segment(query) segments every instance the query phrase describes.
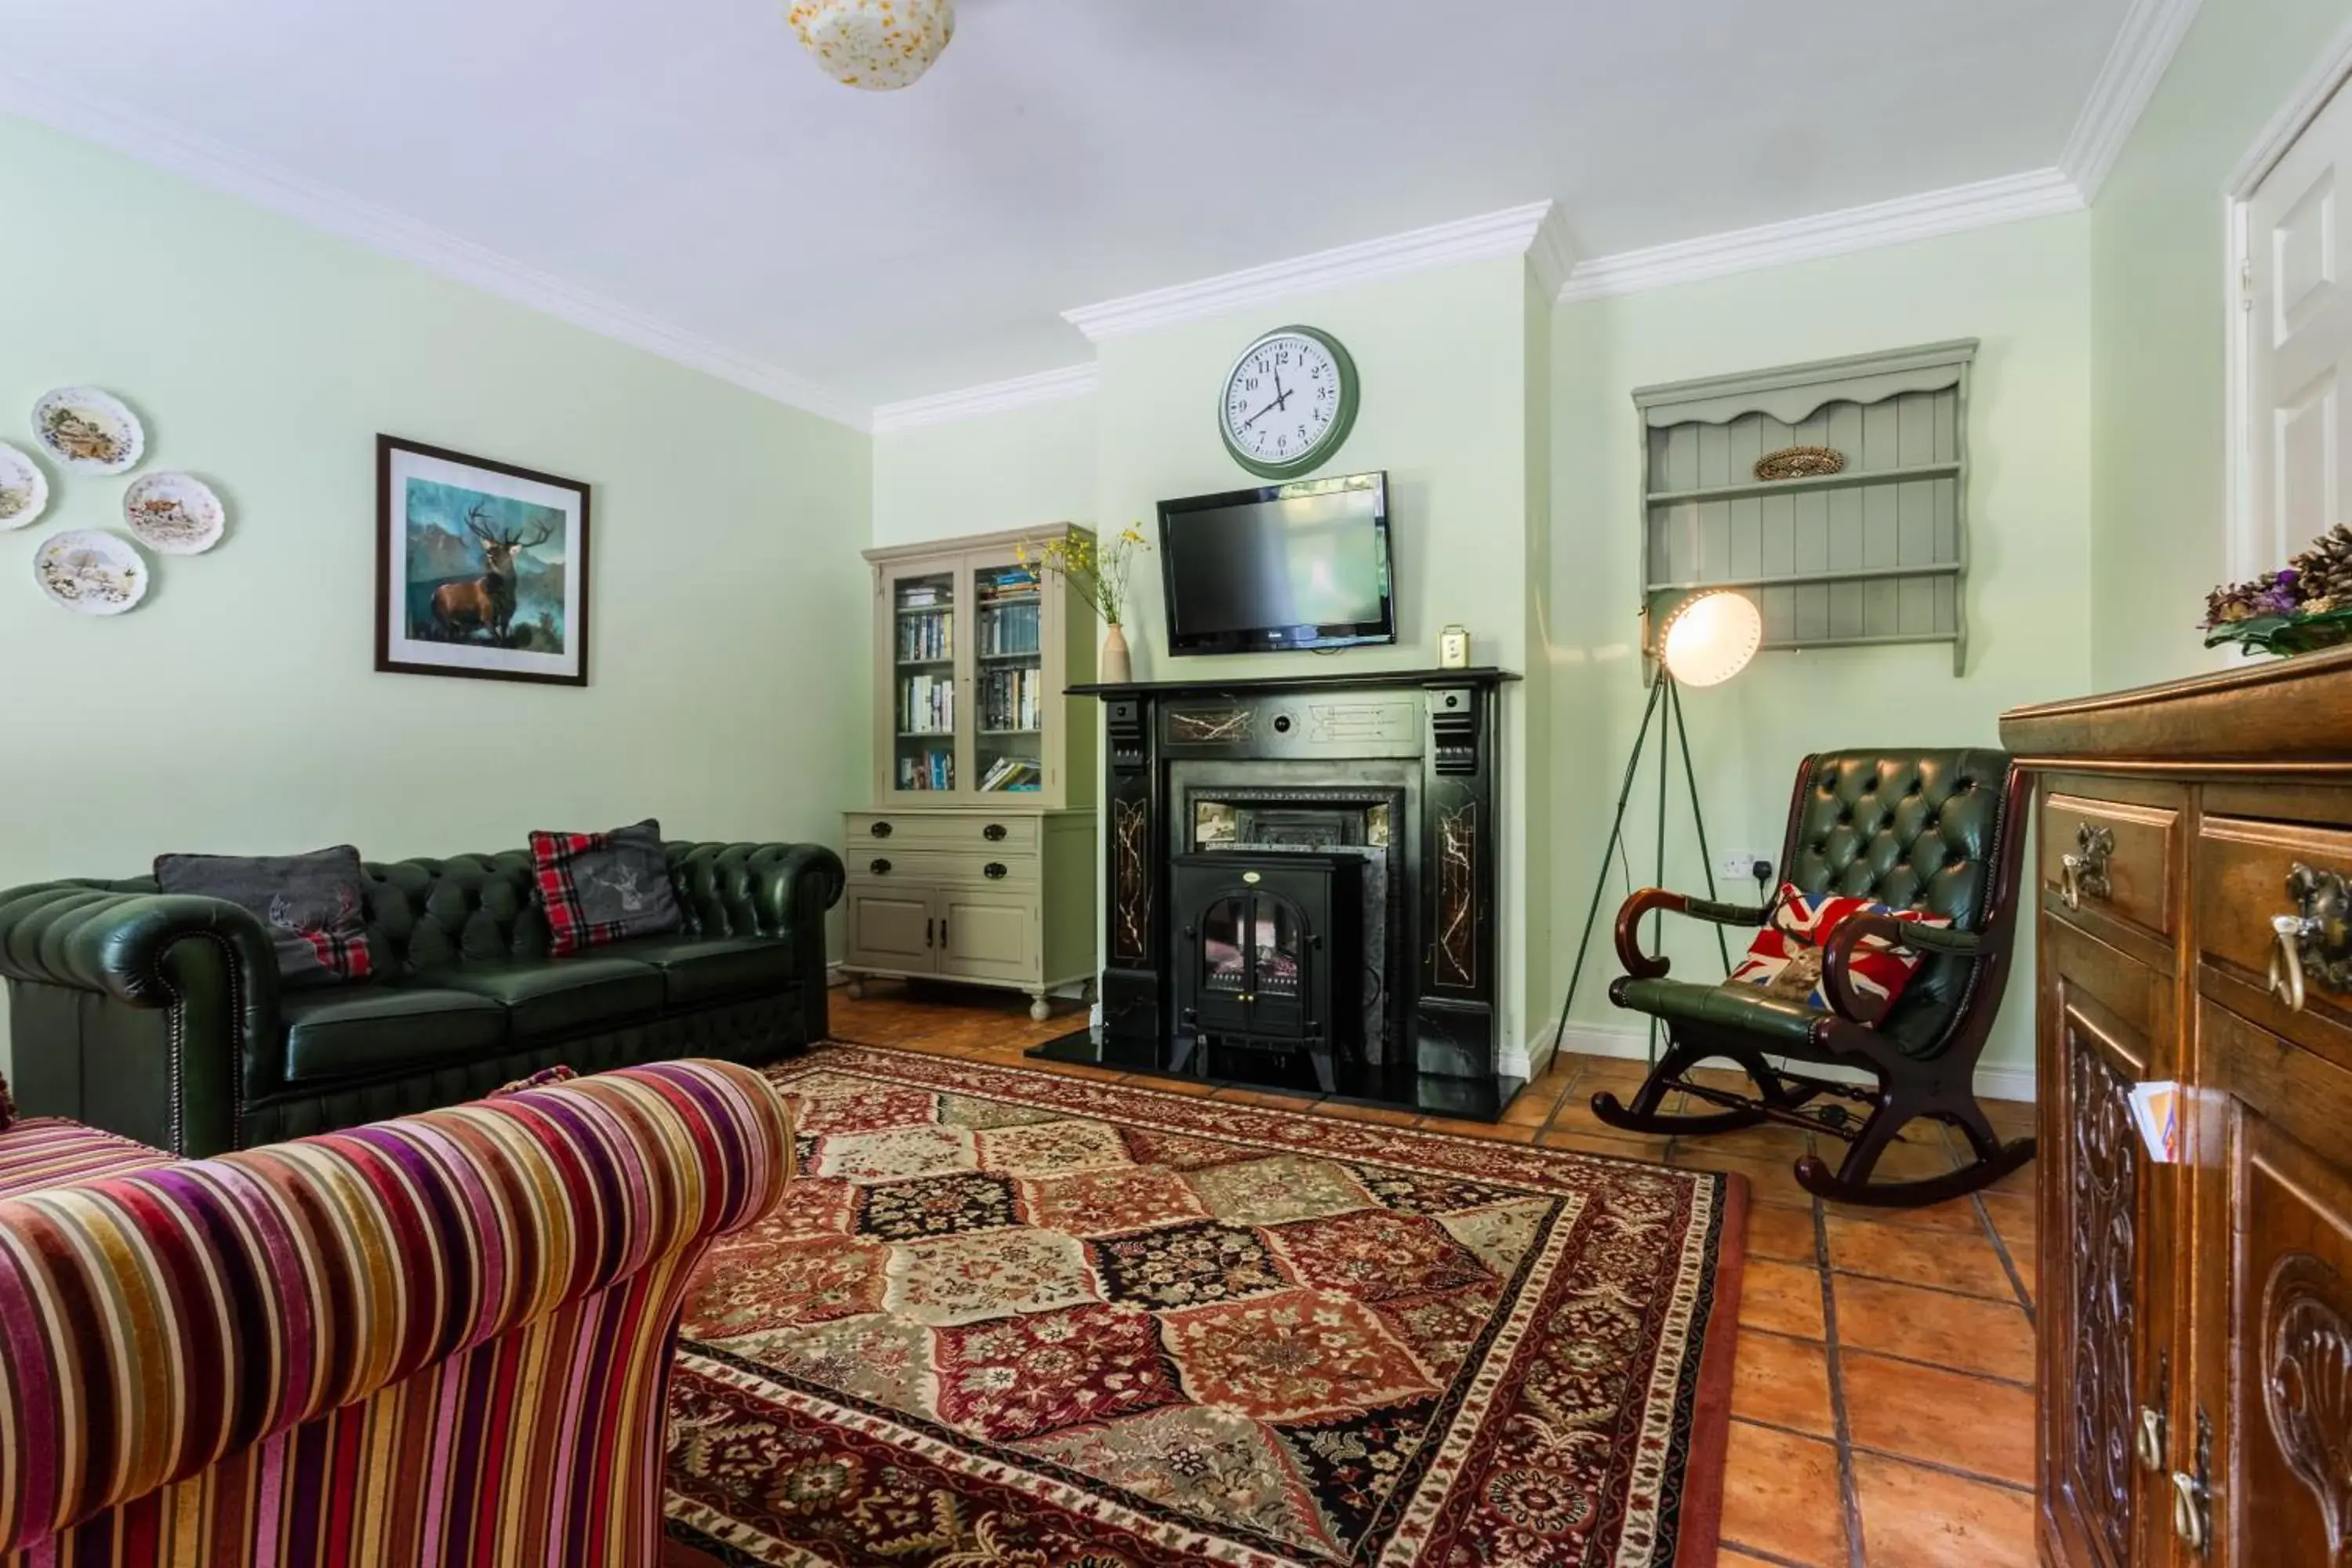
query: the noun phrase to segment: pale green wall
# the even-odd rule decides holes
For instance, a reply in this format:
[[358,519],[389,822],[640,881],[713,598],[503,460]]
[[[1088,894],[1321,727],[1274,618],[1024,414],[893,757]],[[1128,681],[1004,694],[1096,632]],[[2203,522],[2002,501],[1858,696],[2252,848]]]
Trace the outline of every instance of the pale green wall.
[[[1554,348],[1554,686],[1549,801],[1555,827],[1556,972],[1563,987],[1645,694],[1638,657],[1640,458],[1630,390],[1638,385],[1964,337],[1982,339],[1970,395],[1970,666],[1957,679],[1948,646],[1767,653],[1730,685],[1685,694],[1712,848],[1762,847],[1777,857],[1794,767],[1806,752],[1849,745],[1997,745],[1997,716],[2010,706],[2090,689],[2090,640],[2083,600],[2089,559],[2089,217],[2076,214],[1652,292],[1567,304],[1556,312]],[[1606,1002],[1605,983],[1617,972],[1606,927],[1625,887],[1613,872],[1570,1025],[1624,1029],[1629,1017]],[[2031,1068],[2033,989],[2030,963],[2013,973],[1989,1065]],[[1647,770],[1635,791],[1630,850],[1633,886],[1653,879],[1656,784]],[[1685,801],[1671,816],[1667,886],[1704,887]],[[1708,928],[1685,926],[1670,950],[1685,973],[1719,974]]]
[[[1431,667],[1440,626],[1460,622],[1474,633],[1474,662],[1523,670],[1528,657],[1529,377],[1543,344],[1531,342],[1525,262],[1513,257],[1345,289],[1104,343],[1098,354],[1098,523],[1107,528],[1140,521],[1152,534],[1158,500],[1257,484],[1225,451],[1214,423],[1218,393],[1233,358],[1259,332],[1297,321],[1330,331],[1349,348],[1363,380],[1362,406],[1349,439],[1325,473],[1389,472],[1399,644],[1338,653],[1172,659],[1166,655],[1156,560],[1139,575],[1134,641],[1139,679]],[[1503,881],[1505,1041],[1525,1043],[1528,1012],[1540,1009],[1523,950],[1529,889],[1543,880],[1525,874],[1533,763],[1525,745],[1527,688],[1507,691]]]
[[[839,811],[866,782],[865,658],[867,595],[858,557],[870,504],[869,438],[19,121],[1,119],[0,436],[26,447],[25,412],[47,387],[89,381],[125,395],[148,421],[151,468],[187,467],[211,479],[233,510],[229,535],[210,555],[164,562],[146,605],[117,620],[79,619],[45,604],[29,581],[36,542],[60,526],[118,527],[122,480],[51,475],[57,498],[40,524],[0,538],[0,887],[58,875],[134,875],[160,850],[290,851],[348,839],[377,858],[516,847],[532,826],[595,827],[655,814],[677,836],[835,840]],[[382,430],[584,479],[593,485],[592,686],[584,690],[373,674],[373,438]]]
[[1038,529],[1055,522],[1092,523],[1097,504],[1096,399],[1088,395],[992,414],[955,422],[878,434],[874,440],[873,544],[892,545],[1017,529]]
[[2195,630],[2206,592],[2225,572],[2225,342],[2227,303],[2224,184],[2267,123],[2352,16],[2347,0],[2206,0],[2092,210],[2094,538],[2089,584],[2095,634],[2093,682],[2101,690],[2170,679],[2215,666]]

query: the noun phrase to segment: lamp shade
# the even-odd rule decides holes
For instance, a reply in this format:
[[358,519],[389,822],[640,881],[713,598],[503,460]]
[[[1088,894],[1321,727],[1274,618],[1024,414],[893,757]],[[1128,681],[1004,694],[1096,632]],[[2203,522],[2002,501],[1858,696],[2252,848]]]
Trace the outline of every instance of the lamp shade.
[[908,87],[927,71],[953,37],[955,20],[954,0],[792,0],[786,18],[803,46],[835,80],[865,89],[886,90]]
[[1674,679],[1687,687],[1708,687],[1729,680],[1746,668],[1759,648],[1762,633],[1761,614],[1753,600],[1729,590],[1698,594],[1682,604],[1666,618],[1661,638],[1662,659]]

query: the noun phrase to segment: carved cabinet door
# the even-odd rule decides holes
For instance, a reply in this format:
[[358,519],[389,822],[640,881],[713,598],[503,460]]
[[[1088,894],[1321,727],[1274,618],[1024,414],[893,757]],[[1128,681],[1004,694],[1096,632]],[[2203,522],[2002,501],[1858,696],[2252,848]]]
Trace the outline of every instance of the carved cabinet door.
[[2041,1014],[2043,1116],[2041,1325],[2044,1561],[2066,1568],[2141,1568],[2171,1561],[2170,1539],[2156,1505],[2160,1477],[2149,1454],[2173,1401],[2177,1186],[2144,1157],[2126,1099],[2134,1083],[2169,1074],[2170,982],[2068,926],[2045,920]]
[[2352,1075],[2207,1001],[2200,1022],[2200,1055],[2210,1065],[2210,1115],[2200,1122],[2199,1180],[2214,1184],[2229,1216],[2199,1251],[2210,1263],[2199,1289],[2197,1416],[2210,1411],[2210,1429],[2175,1447],[2178,1523],[2210,1534],[2202,1560],[2230,1568],[2352,1568]]

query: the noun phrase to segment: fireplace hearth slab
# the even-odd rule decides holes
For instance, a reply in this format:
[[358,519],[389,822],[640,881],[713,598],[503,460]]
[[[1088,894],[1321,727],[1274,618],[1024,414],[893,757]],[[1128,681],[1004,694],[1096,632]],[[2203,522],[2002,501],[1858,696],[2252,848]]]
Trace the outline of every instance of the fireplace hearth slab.
[[1149,1044],[1097,1037],[1085,1028],[1028,1049],[1025,1056],[1043,1060],[1099,1067],[1173,1080],[1296,1095],[1303,1106],[1319,1101],[1412,1110],[1486,1123],[1498,1121],[1527,1080],[1514,1077],[1461,1078],[1343,1063],[1336,1064],[1337,1089],[1327,1095],[1315,1087],[1309,1071],[1304,1083],[1283,1070],[1300,1068],[1302,1060],[1242,1051],[1213,1052],[1211,1073],[1172,1072],[1164,1068]]

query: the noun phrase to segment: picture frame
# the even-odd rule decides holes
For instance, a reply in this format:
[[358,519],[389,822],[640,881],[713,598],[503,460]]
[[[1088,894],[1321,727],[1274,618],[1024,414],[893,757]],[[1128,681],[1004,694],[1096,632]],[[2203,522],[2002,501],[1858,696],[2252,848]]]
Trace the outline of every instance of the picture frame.
[[377,437],[376,671],[585,687],[588,682],[591,487],[584,482],[380,433]]

